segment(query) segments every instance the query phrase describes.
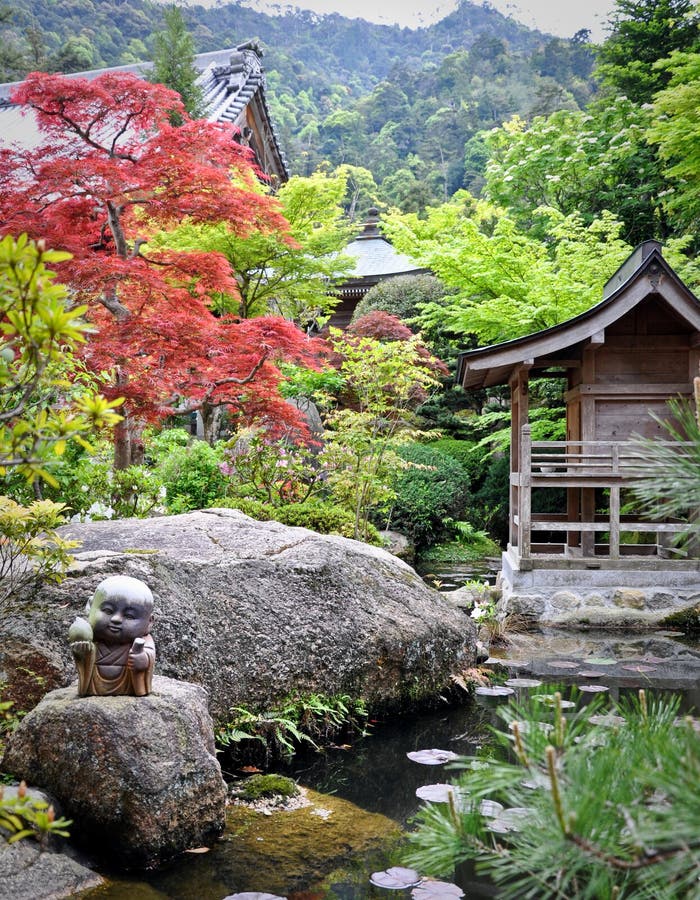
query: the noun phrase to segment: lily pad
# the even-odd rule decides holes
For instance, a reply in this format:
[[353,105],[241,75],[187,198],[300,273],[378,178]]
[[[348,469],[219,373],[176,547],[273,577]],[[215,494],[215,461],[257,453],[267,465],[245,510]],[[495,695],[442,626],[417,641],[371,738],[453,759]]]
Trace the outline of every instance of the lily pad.
[[579,663],[569,661],[565,660],[552,660],[546,664],[553,668],[564,669],[578,669]]
[[633,665],[625,665],[621,666],[621,669],[634,672],[641,673],[651,672],[656,670],[657,667],[643,664],[635,664]]
[[596,678],[603,677],[605,673],[598,672],[594,670],[589,670],[585,669],[575,673],[579,676],[585,678]]
[[[536,700],[548,706],[554,707],[557,701],[553,694],[542,694],[535,697]],[[576,703],[572,701],[564,699],[560,699],[559,704],[562,709],[576,708]]]
[[243,892],[229,895],[223,899],[225,900],[286,900],[286,898],[281,896],[263,892],[251,891],[253,892]]
[[589,717],[588,721],[592,724],[597,725],[601,725],[605,727],[614,727],[626,724],[626,720],[622,717],[614,714],[606,714],[604,715],[596,715]]
[[579,685],[578,688],[581,691],[587,693],[597,693],[610,691],[608,687],[602,685],[592,684],[587,684],[585,685]]
[[475,693],[480,696],[499,697],[508,696],[515,693],[513,688],[504,686],[493,686],[489,687],[485,686],[480,686],[475,689]]
[[514,688],[532,688],[541,686],[543,682],[537,679],[523,678],[512,678],[505,681],[505,685]]
[[530,817],[532,813],[531,809],[523,807],[514,807],[505,810],[497,817],[490,822],[486,824],[486,828],[491,831],[497,833],[506,833],[514,831],[519,831]]
[[384,871],[371,873],[370,882],[376,886],[394,890],[403,890],[409,888],[415,887],[421,883],[421,877],[417,871],[402,867],[392,867]]
[[453,785],[444,783],[436,783],[438,784],[425,785],[416,789],[416,795],[419,799],[431,802],[449,802],[450,797],[455,795],[455,789]]
[[499,802],[488,799],[483,799],[479,806],[479,811],[485,818],[497,818],[504,810],[503,805]]
[[[550,723],[544,722],[537,722],[536,724],[538,729],[548,735],[555,727]],[[530,723],[526,721],[524,722],[519,722],[519,728],[522,733],[528,733],[530,730]],[[509,725],[509,729],[513,731],[513,724],[512,721]]]
[[425,765],[439,765],[453,761],[458,758],[458,754],[448,750],[442,750],[434,749],[407,752],[407,757],[413,761]]
[[654,665],[661,664],[668,661],[666,659],[658,656],[650,655],[646,655],[641,657],[640,658],[640,662]]
[[618,661],[616,659],[609,657],[589,657],[584,661],[594,666],[604,666],[615,665]]
[[424,879],[419,885],[412,890],[411,897],[415,900],[440,900],[440,898],[460,898],[464,897],[464,893],[461,888],[455,884],[429,879]]

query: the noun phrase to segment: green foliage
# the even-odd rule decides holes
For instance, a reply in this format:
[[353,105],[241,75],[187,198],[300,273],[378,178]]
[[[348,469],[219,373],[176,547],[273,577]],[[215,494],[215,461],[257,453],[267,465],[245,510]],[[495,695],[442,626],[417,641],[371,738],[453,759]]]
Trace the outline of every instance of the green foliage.
[[0,475],[14,468],[32,482],[38,476],[55,485],[55,480],[47,468],[45,460],[60,457],[71,440],[87,446],[85,436],[96,429],[116,423],[121,418],[112,411],[122,400],[108,401],[74,376],[77,365],[73,353],[86,338],[89,327],[82,318],[87,306],[73,306],[66,287],[53,282],[53,273],[47,266],[71,258],[68,253],[46,250],[22,236],[16,239],[7,234],[0,242]]
[[[328,288],[342,278],[352,265],[351,259],[341,254],[350,237],[350,226],[343,220],[341,203],[347,185],[342,175],[318,172],[308,177],[296,176],[280,187],[276,194],[282,212],[289,224],[289,232],[252,231],[242,236],[235,234],[226,223],[207,224],[185,223],[174,231],[160,236],[156,243],[178,250],[216,252],[223,254],[229,261],[235,274],[240,293],[239,297],[220,297],[217,304],[222,312],[233,312],[243,318],[260,316],[270,312],[281,315],[303,326],[323,326],[337,301]],[[263,195],[267,190],[260,184],[247,186]]]
[[[353,515],[333,504],[316,499],[300,503],[284,504],[273,506],[262,501],[245,498],[232,497],[216,501],[213,506],[239,509],[244,514],[261,521],[277,521],[289,526],[304,527],[322,534],[335,534],[350,538],[355,538],[355,520]],[[381,547],[382,541],[377,529],[369,522],[364,542]]]
[[422,550],[420,554],[420,566],[425,569],[429,566],[438,566],[443,563],[453,564],[482,561],[486,557],[499,557],[501,550],[499,546],[485,530],[475,528],[469,521],[455,521],[451,525],[452,538]]
[[235,794],[240,799],[251,802],[264,798],[280,797],[286,800],[299,795],[299,789],[293,779],[277,774],[256,774],[245,780]]
[[509,521],[509,499],[510,465],[508,456],[498,454],[490,458],[485,476],[482,484],[474,494],[469,513],[469,520],[474,524],[479,524],[487,529],[494,539],[504,546],[508,539]]
[[395,316],[404,321],[414,318],[418,313],[421,304],[439,301],[448,291],[438,278],[429,274],[419,274],[394,277],[377,283],[362,298],[355,309],[352,319],[353,323],[368,313],[380,310]]
[[586,226],[606,213],[622,223],[621,237],[632,246],[650,237],[666,237],[666,223],[661,201],[669,185],[653,149],[646,141],[645,134],[652,120],[651,111],[621,96],[613,101],[595,102],[585,110],[560,110],[547,117],[537,116],[528,123],[516,118],[485,136],[491,155],[486,170],[485,192],[492,201],[507,208],[520,227],[533,230],[537,237],[546,239],[550,223],[541,214],[540,207],[551,207],[566,217],[578,212]]
[[216,738],[219,745],[226,747],[250,740],[262,743],[267,761],[272,758],[291,757],[304,743],[319,750],[319,744],[327,743],[343,731],[353,731],[366,734],[367,709],[363,700],[342,694],[331,696],[313,693],[294,695],[265,710],[252,710],[245,707],[234,707],[231,711],[233,717],[217,731]]
[[698,176],[700,169],[700,126],[698,122],[697,111],[700,101],[700,52],[684,53],[677,52],[661,64],[669,77],[668,86],[655,96],[646,137],[650,142],[657,145],[660,158],[667,166],[665,173],[672,183],[663,198],[667,211],[681,226],[697,234],[700,217],[700,191]]
[[51,836],[69,837],[67,829],[73,822],[63,817],[56,818],[53,807],[44,801],[27,794],[26,784],[22,782],[16,792],[11,793],[7,788],[0,787],[0,832],[10,844],[27,837],[34,837],[44,848]]
[[280,387],[280,392],[284,398],[306,398],[320,406],[327,406],[346,387],[342,374],[334,369],[313,370],[287,363],[280,364],[280,369],[285,378]]
[[[178,92],[189,115],[196,118],[205,114],[201,88],[195,83],[199,74],[194,65],[195,47],[193,38],[188,30],[181,8],[173,5],[165,8],[163,12],[164,29],[156,33],[154,40],[153,69],[148,73],[150,82],[162,84]],[[172,112],[170,116],[172,124],[177,125],[182,123],[181,115]]]
[[660,624],[665,628],[678,629],[689,635],[697,636],[700,632],[700,604],[695,605],[697,606],[672,613],[663,619]]
[[223,461],[220,467],[222,473],[235,481],[234,492],[243,496],[256,498],[273,505],[304,502],[320,489],[321,471],[312,450],[303,444],[293,444],[285,440],[273,440],[268,437],[266,429],[252,426],[238,431],[225,445]]
[[397,475],[394,487],[396,498],[388,519],[391,527],[411,537],[418,551],[435,543],[449,534],[452,523],[464,517],[469,497],[469,475],[456,460],[431,446],[420,444],[405,444],[396,449],[398,454],[407,464]]
[[21,506],[7,496],[0,496],[0,611],[7,611],[13,597],[32,586],[45,582],[60,583],[72,559],[69,551],[79,546],[79,542],[62,539],[55,530],[64,520],[64,505],[47,500],[36,500],[27,507]]
[[601,299],[603,285],[632,249],[619,236],[621,225],[607,212],[587,225],[578,211],[566,216],[552,209],[540,210],[545,225],[546,243],[522,230],[508,214],[463,192],[459,192],[449,203],[429,211],[425,220],[412,215],[393,217],[386,222],[386,229],[400,251],[409,253],[455,291],[438,302],[426,304],[417,318],[417,323],[429,333],[432,328],[446,328],[464,339],[472,334],[485,343],[506,340],[555,325],[589,308]]
[[213,505],[216,500],[225,496],[230,482],[221,469],[223,461],[223,445],[212,447],[204,441],[194,440],[186,446],[175,446],[172,450],[161,462],[160,475],[166,490],[165,504],[169,512],[176,513],[205,508]]
[[[461,760],[462,773],[453,802],[428,806],[419,813],[410,862],[422,871],[437,875],[449,874],[461,860],[474,859],[478,871],[490,874],[503,898],[659,898],[663,900],[697,896],[697,881],[700,870],[700,810],[692,788],[700,776],[700,739],[691,720],[677,720],[679,698],[650,698],[641,690],[638,698],[624,698],[600,724],[591,723],[591,714],[602,714],[604,701],[595,701],[564,717],[559,694],[532,693],[528,700],[499,708],[508,729],[495,732],[502,749],[501,758]],[[498,815],[484,800],[500,802],[506,809]]]
[[650,103],[657,92],[668,85],[669,73],[655,63],[668,57],[675,51],[695,50],[700,40],[700,16],[693,0],[617,0],[609,22],[611,31],[607,39],[597,50],[598,65],[595,73],[610,94],[623,94],[637,104]]
[[337,329],[331,329],[330,339],[334,351],[341,359],[339,368],[351,397],[352,407],[334,410],[326,416],[325,444],[320,456],[327,475],[326,483],[334,499],[355,516],[355,538],[367,540],[370,511],[387,506],[395,496],[392,480],[395,469],[404,465],[396,452],[396,446],[428,436],[415,427],[413,408],[426,397],[424,392],[439,384],[432,373],[433,358],[424,356],[419,337],[383,342],[370,338],[344,335]]
[[459,463],[469,476],[470,488],[476,486],[481,480],[484,468],[483,454],[477,447],[477,442],[472,440],[466,440],[445,437],[430,443],[428,446],[450,457]]

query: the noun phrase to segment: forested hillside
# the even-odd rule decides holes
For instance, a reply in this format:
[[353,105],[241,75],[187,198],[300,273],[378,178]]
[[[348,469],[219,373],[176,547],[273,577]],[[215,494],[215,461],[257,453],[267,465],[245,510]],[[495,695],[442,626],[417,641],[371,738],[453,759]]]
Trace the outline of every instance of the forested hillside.
[[[371,172],[378,189],[375,199],[409,212],[446,199],[462,186],[479,189],[486,157],[481,140],[473,140],[479,131],[500,125],[516,113],[526,119],[535,114],[582,107],[592,96],[592,53],[584,32],[567,41],[538,34],[490,9],[463,2],[455,12],[428,28],[414,30],[298,11],[276,18],[232,3],[207,9],[198,5],[182,10],[198,52],[233,46],[255,36],[264,45],[270,107],[293,173],[310,174],[321,164],[358,166]],[[163,6],[143,0],[12,0],[3,26],[3,54],[0,65],[5,80],[14,80],[33,68],[69,72],[151,59],[154,34],[163,28]],[[374,188],[363,171],[353,174],[367,206]]]

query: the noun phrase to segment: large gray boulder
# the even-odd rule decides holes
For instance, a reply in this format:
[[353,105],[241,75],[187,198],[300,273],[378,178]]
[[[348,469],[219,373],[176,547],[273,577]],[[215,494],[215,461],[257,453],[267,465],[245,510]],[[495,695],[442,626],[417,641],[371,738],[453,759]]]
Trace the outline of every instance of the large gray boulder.
[[157,865],[190,848],[210,843],[220,837],[225,825],[226,788],[215,753],[212,719],[208,716],[206,692],[199,686],[156,677],[149,696],[79,697],[75,686],[52,691],[27,715],[9,739],[2,762],[3,771],[45,790],[59,802],[63,814],[73,820],[70,837],[118,867],[141,868]]
[[294,690],[365,697],[373,708],[412,705],[436,696],[450,683],[450,675],[474,663],[474,623],[423,582],[410,567],[386,551],[356,541],[252,519],[235,510],[217,509],[161,518],[69,525],[60,532],[83,543],[67,579],[59,586],[48,586],[16,603],[0,624],[0,676],[13,674],[17,653],[22,653],[21,672],[41,671],[45,688],[69,683],[76,675],[66,639],[68,626],[104,577],[119,573],[143,579],[154,593],[156,617],[153,633],[157,647],[156,673],[204,685],[209,692],[212,715],[223,720],[232,705],[263,705]]

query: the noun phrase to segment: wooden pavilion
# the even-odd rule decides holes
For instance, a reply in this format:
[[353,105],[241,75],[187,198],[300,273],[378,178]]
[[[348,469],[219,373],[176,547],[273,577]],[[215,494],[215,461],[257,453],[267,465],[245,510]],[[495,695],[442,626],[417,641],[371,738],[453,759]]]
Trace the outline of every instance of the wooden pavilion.
[[[634,434],[652,438],[663,433],[653,414],[668,418],[667,400],[675,396],[691,397],[700,359],[700,303],[663,258],[659,242],[647,241],[639,246],[606,284],[600,304],[566,322],[522,338],[460,354],[457,379],[467,390],[509,383],[511,394],[510,525],[502,572],[504,591],[511,595],[538,595],[540,612],[552,594],[565,589],[579,593],[592,590],[612,603],[618,589],[654,590],[661,586],[684,595],[700,594],[700,560],[673,552],[672,535],[688,527],[680,522],[650,520],[628,508],[625,490],[640,473],[638,452],[631,441]],[[531,379],[543,376],[565,378],[566,441],[532,441],[529,420],[528,386]],[[538,513],[537,493],[544,488],[561,488],[566,513]]]

